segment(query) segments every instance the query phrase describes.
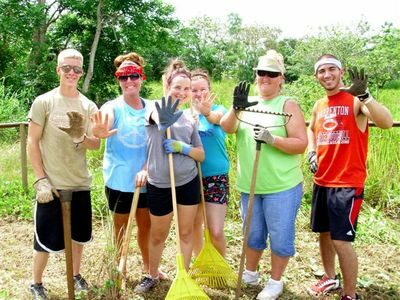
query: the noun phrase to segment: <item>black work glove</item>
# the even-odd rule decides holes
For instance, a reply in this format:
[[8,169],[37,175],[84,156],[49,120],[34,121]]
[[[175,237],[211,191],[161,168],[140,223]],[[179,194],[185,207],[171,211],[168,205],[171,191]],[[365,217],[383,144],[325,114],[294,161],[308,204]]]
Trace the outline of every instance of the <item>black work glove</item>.
[[317,158],[316,151],[310,151],[309,153],[308,151],[307,157],[309,164],[309,170],[313,173],[315,174],[317,172],[318,168]]
[[252,102],[248,102],[248,96],[250,88],[250,84],[244,81],[242,81],[235,87],[233,97],[233,108],[236,110],[240,110],[257,104],[258,102],[256,101]]
[[161,108],[158,102],[155,103],[156,108],[158,113],[159,121],[158,128],[163,131],[165,130],[177,121],[182,114],[184,112],[180,111],[176,111],[176,109],[179,103],[179,99],[176,100],[174,104],[172,104],[172,100],[171,96],[169,96],[166,105],[165,98],[166,97],[162,97],[161,102]]
[[351,82],[351,83],[350,87],[341,87],[340,90],[349,93],[354,96],[359,96],[363,97],[367,92],[368,76],[365,72],[364,68],[361,68],[359,73],[357,67],[354,67],[353,70],[349,69],[349,75]]

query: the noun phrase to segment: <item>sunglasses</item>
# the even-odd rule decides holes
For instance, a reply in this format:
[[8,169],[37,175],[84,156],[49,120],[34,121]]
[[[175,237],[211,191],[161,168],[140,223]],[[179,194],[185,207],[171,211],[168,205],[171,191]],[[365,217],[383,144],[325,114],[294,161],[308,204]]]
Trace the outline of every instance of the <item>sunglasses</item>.
[[132,82],[133,81],[137,80],[141,77],[139,73],[132,73],[134,74],[120,76],[119,75],[118,80],[124,82],[128,81],[128,78],[130,78]]
[[275,78],[281,75],[281,73],[279,72],[274,72],[262,70],[257,70],[257,75],[260,77],[264,77],[266,76],[270,78]]
[[61,69],[64,73],[69,73],[72,69],[75,74],[82,74],[83,72],[83,71],[82,67],[78,66],[64,65],[60,67]]

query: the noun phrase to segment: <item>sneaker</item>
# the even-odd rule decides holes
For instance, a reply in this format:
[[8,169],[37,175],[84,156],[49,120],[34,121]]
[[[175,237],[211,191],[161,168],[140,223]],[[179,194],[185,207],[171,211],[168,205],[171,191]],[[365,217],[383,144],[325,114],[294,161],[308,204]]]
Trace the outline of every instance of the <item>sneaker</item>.
[[78,275],[74,276],[74,284],[75,292],[78,293],[83,292],[87,292],[89,289],[88,283],[86,281],[79,273]]
[[361,299],[356,293],[356,297],[355,298],[351,298],[353,297],[347,295],[343,295],[341,296],[341,300],[361,300]]
[[263,290],[258,294],[256,299],[261,300],[274,300],[276,299],[282,294],[283,290],[283,282],[281,281],[277,281],[270,278],[266,284]]
[[44,300],[48,299],[48,298],[45,291],[47,291],[46,290],[42,284],[43,283],[37,283],[35,284],[31,284],[30,286],[30,290],[33,296],[32,300]]
[[340,284],[339,279],[338,280],[336,276],[333,280],[333,278],[329,278],[325,274],[322,279],[317,283],[313,285],[307,289],[308,293],[312,296],[318,296],[324,294],[325,294],[331,291],[339,288]]
[[137,293],[145,293],[147,292],[155,286],[159,284],[160,280],[161,279],[157,278],[154,279],[150,277],[144,277],[139,284],[135,287],[134,292]]
[[253,272],[254,271],[245,270],[243,273],[242,279],[243,283],[248,284],[246,285],[251,285],[253,286],[258,285],[259,279],[259,274],[257,271]]

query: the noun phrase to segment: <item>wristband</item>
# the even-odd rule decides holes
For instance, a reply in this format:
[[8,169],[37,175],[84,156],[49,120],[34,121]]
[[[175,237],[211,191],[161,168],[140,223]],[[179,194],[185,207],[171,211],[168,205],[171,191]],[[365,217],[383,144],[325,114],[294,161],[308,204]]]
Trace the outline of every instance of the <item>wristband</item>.
[[85,141],[86,137],[86,133],[85,135],[84,133],[82,141],[78,142],[74,142],[76,148]]
[[359,95],[357,95],[357,97],[359,100],[359,101],[363,102],[370,97],[370,95],[367,91],[366,93]]
[[46,175],[45,177],[42,177],[36,180],[33,184],[33,186],[38,182],[44,179],[47,179]]

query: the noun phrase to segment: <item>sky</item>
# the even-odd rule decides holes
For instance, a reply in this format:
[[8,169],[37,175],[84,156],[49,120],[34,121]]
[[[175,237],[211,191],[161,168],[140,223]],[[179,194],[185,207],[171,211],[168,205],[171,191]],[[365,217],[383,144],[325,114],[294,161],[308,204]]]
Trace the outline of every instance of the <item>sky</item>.
[[335,0],[331,1],[311,0],[292,0],[294,1],[283,0],[273,1],[262,0],[164,0],[164,2],[171,4],[176,8],[175,16],[184,22],[192,18],[205,15],[212,17],[216,17],[225,22],[227,14],[233,12],[239,14],[245,24],[261,24],[282,29],[282,37],[291,37],[298,38],[308,34],[312,34],[318,32],[318,27],[329,25],[337,25],[354,27],[361,21],[367,21],[373,28],[378,29],[386,22],[390,22],[397,27],[400,27],[400,0]]

